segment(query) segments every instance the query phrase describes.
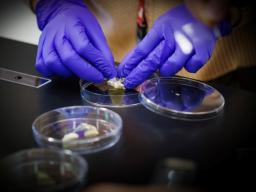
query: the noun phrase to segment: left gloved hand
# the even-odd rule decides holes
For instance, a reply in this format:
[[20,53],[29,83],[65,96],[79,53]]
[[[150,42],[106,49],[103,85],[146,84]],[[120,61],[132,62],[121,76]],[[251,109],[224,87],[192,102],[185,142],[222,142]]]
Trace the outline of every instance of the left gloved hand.
[[42,32],[39,43],[38,48],[36,62],[36,69],[42,74],[46,76],[58,75],[59,76],[68,77],[74,75],[78,76],[80,79],[90,81],[95,83],[99,83],[106,79],[110,79],[116,76],[116,70],[114,66],[114,60],[110,49],[108,46],[106,39],[98,21],[88,7],[84,4],[83,0],[39,0],[36,6],[36,11],[38,24]]
[[158,69],[160,70],[160,76],[170,76],[175,74],[184,67],[189,72],[195,72],[203,66],[209,59],[213,52],[216,41],[218,37],[230,30],[230,27],[228,23],[224,22],[214,29],[205,25],[195,18],[185,6],[186,5],[180,5],[173,9],[172,9],[158,18],[155,22],[152,28],[143,40],[138,45],[135,49],[131,51],[121,63],[118,69],[118,75],[121,77],[126,77],[124,84],[126,88],[134,88],[148,78]]

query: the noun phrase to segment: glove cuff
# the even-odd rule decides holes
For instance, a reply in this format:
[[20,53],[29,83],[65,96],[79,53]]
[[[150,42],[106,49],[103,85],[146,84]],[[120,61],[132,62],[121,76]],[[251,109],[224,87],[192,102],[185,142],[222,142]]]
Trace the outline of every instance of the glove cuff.
[[229,21],[225,20],[223,21],[220,23],[219,23],[218,27],[220,31],[222,37],[225,36],[229,35],[232,31],[232,25]]
[[222,22],[217,25],[217,26],[213,28],[213,32],[216,38],[218,39],[225,36],[229,35],[232,31],[232,26],[230,22],[226,21],[222,21]]
[[38,26],[40,30],[43,30],[46,25],[49,21],[54,15],[57,11],[63,4],[68,3],[82,5],[84,6],[83,0],[37,0],[35,10],[37,21]]

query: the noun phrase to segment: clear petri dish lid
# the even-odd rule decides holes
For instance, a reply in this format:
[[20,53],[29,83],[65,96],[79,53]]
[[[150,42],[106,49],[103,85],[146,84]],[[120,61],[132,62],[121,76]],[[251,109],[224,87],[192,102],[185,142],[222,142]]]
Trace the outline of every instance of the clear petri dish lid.
[[204,83],[194,80],[181,77],[161,77],[159,78],[155,78],[145,81],[140,87],[140,92],[139,99],[142,104],[148,109],[156,113],[167,116],[172,118],[186,120],[201,120],[210,119],[216,117],[222,110],[224,106],[225,100],[221,93],[214,88]]
[[139,97],[139,91],[136,89],[118,89],[114,88],[105,81],[105,82],[98,84],[91,83],[86,81],[80,80],[80,90],[82,99],[86,102],[96,106],[105,107],[119,108],[126,107],[134,106],[140,104]]

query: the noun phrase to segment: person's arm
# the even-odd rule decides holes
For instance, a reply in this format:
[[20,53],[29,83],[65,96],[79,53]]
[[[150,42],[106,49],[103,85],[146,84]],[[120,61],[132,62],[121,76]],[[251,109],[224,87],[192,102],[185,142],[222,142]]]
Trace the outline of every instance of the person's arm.
[[30,8],[31,8],[33,12],[35,12],[35,8],[36,6],[37,0],[29,0]]
[[219,24],[222,20],[231,18],[230,17],[230,0],[192,0],[194,1],[185,0],[185,4],[192,14],[194,16],[203,23],[210,27],[213,27]]
[[33,11],[35,14],[35,8],[37,1],[38,0],[23,0],[24,3],[28,5],[26,6],[29,6],[32,12]]
[[237,27],[241,23],[242,17],[242,11],[245,6],[249,3],[245,1],[229,0],[195,0],[193,1],[185,0],[185,3],[188,8],[193,15],[199,20],[206,25],[210,27],[213,27],[217,25],[223,20],[227,20],[231,23],[232,27],[233,28]]

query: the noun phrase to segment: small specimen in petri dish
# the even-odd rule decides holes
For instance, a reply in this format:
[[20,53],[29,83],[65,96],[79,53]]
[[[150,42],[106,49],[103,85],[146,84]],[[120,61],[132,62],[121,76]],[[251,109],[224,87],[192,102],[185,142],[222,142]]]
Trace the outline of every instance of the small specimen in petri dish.
[[81,95],[82,99],[88,103],[98,106],[105,107],[125,107],[134,106],[140,104],[139,97],[139,93],[138,89],[125,89],[122,83],[123,79],[118,80],[117,78],[116,80],[103,81],[105,82],[98,84],[97,84],[81,81],[80,80]]
[[95,137],[95,136],[99,135],[99,133],[96,127],[93,125],[86,123],[82,123],[79,125],[70,133],[65,134],[63,138],[62,139],[63,142],[68,142],[74,140],[87,138],[91,137]]
[[45,113],[39,116],[34,122],[32,126],[34,137],[37,143],[42,147],[46,147],[63,149],[67,149],[82,154],[86,154],[103,150],[108,148],[114,145],[119,139],[121,134],[122,126],[122,120],[120,116],[116,113],[108,109],[104,108],[95,107],[89,106],[72,106],[70,107],[59,108]]
[[123,78],[119,79],[117,78],[113,78],[109,80],[108,79],[107,84],[111,86],[115,89],[125,89],[124,84],[123,83],[125,79]]

